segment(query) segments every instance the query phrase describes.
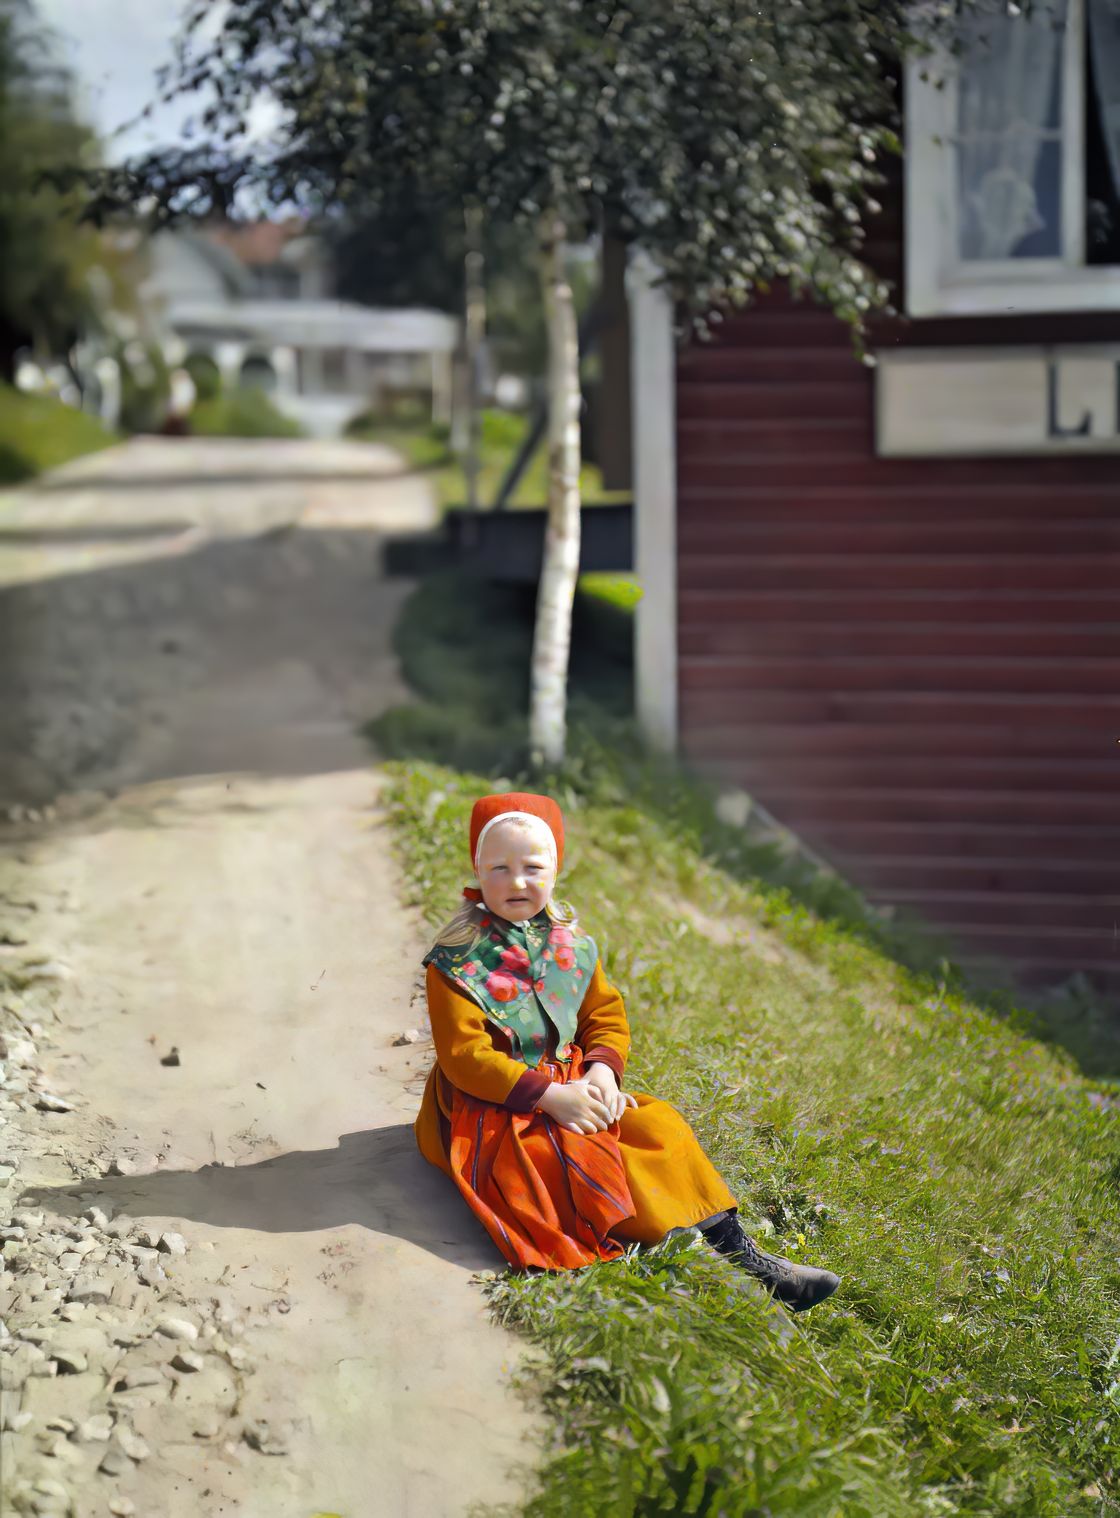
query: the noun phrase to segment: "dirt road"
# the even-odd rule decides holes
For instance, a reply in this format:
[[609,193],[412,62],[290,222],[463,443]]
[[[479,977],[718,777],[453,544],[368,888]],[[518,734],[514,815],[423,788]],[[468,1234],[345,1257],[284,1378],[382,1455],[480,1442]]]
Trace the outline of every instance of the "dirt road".
[[450,1185],[418,1156],[411,1128],[431,1043],[393,1045],[402,1030],[425,1025],[414,998],[424,934],[400,902],[374,765],[354,725],[402,697],[389,637],[406,586],[382,577],[384,533],[431,520],[427,489],[388,453],[358,445],[151,441],[112,451],[0,503],[0,808],[0,985],[0,1238],[3,1491],[17,1512],[150,1518],[291,1518],[467,1515],[473,1502],[516,1502],[546,1434],[508,1382],[530,1359],[489,1321],[470,1272],[503,1264]]

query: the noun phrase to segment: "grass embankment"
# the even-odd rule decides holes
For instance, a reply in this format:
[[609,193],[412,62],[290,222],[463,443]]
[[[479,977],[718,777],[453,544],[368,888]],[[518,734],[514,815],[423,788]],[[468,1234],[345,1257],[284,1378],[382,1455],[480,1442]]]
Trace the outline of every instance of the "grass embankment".
[[16,483],[63,464],[75,458],[110,446],[120,439],[93,417],[53,398],[26,393],[0,381],[0,483]]
[[[440,509],[465,505],[468,498],[466,476],[462,460],[451,450],[449,428],[437,424],[409,426],[363,416],[348,426],[346,435],[363,440],[382,442],[401,451],[412,467],[430,472],[433,489]],[[478,489],[481,507],[489,508],[529,428],[528,416],[488,408],[481,413]],[[537,448],[508,503],[510,507],[543,506],[547,500],[547,449],[543,444]],[[601,472],[596,465],[585,464],[581,470],[580,487],[584,501],[625,500],[628,494],[603,490]]]
[[836,1268],[844,1280],[834,1297],[803,1319],[770,1309],[741,1271],[683,1239],[579,1272],[524,1277],[503,1271],[485,1286],[494,1314],[548,1350],[542,1393],[555,1441],[543,1454],[540,1487],[524,1510],[534,1518],[669,1513],[846,1518],[965,1514],[1057,1518],[1119,1511],[1120,1154],[1115,1099],[1079,1075],[1069,1055],[1028,1035],[1029,1018],[1008,1005],[1000,1017],[973,1004],[952,984],[892,960],[842,882],[774,884],[778,863],[717,822],[705,788],[641,758],[618,726],[622,681],[595,675],[615,714],[599,716],[587,697],[588,653],[601,639],[577,627],[573,756],[563,775],[528,778],[502,760],[517,753],[515,713],[524,710],[525,638],[512,593],[479,595],[445,580],[421,588],[400,628],[406,672],[426,701],[375,726],[380,742],[401,756],[445,740],[458,765],[473,747],[477,774],[421,760],[396,763],[391,801],[412,896],[433,925],[449,914],[467,877],[464,841],[472,798],[509,782],[551,789],[564,804],[570,829],[563,892],[578,904],[629,1010],[633,1042],[625,1084],[668,1100],[682,1112],[737,1196],[747,1225],[780,1252]]

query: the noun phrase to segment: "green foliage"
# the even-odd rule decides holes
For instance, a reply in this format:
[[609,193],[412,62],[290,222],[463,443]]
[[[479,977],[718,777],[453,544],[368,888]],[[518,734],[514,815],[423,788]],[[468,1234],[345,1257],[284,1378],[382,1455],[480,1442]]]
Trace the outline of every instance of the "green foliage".
[[135,339],[115,345],[114,356],[120,368],[121,390],[120,426],[128,433],[144,433],[159,432],[165,420],[170,396],[170,371],[161,349],[157,343],[144,344]]
[[50,397],[26,394],[0,381],[0,483],[14,483],[60,465],[76,457],[110,446],[117,438],[92,417]]
[[456,313],[462,305],[463,261],[465,254],[464,221],[461,208],[427,204],[417,183],[401,182],[397,194],[384,197],[374,212],[360,206],[345,216],[330,217],[322,226],[331,249],[338,294],[343,298],[374,306],[425,306]]
[[[440,759],[466,768],[505,771],[525,765],[528,747],[525,713],[529,687],[534,587],[488,584],[483,595],[469,575],[454,571],[427,579],[407,601],[393,637],[405,677],[423,701],[391,710],[370,723],[367,731],[385,754]],[[571,656],[571,685],[576,712],[601,711],[604,721],[628,715],[631,703],[632,619],[606,603],[576,595]]]
[[[542,213],[558,214],[576,242],[604,225],[651,252],[676,296],[697,316],[748,300],[754,290],[781,276],[808,288],[854,325],[889,293],[860,257],[863,222],[881,178],[878,158],[897,149],[897,115],[891,72],[917,25],[909,0],[801,0],[796,6],[736,8],[721,0],[643,0],[643,5],[556,5],[544,0],[447,0],[437,8],[418,0],[371,8],[364,0],[334,0],[330,6],[230,0],[219,34],[199,26],[210,0],[193,0],[173,86],[185,91],[209,77],[218,97],[206,116],[215,147],[157,152],[108,177],[100,201],[107,208],[151,192],[164,213],[221,211],[239,188],[272,205],[293,201],[386,224],[411,205],[418,216],[457,216],[473,201],[491,225],[519,229],[535,244]],[[265,88],[291,124],[273,152],[230,151]]]
[[447,464],[452,459],[449,428],[446,424],[426,422],[421,425],[401,425],[396,419],[372,412],[366,412],[350,420],[344,429],[345,435],[360,440],[383,443],[403,454],[411,467],[420,470],[432,469]]
[[33,8],[23,0],[0,0],[0,229],[0,366],[7,367],[16,348],[28,343],[44,354],[64,353],[78,336],[99,326],[101,313],[114,283],[114,260],[93,228],[79,224],[84,197],[75,187],[65,188],[61,177],[89,160],[95,146],[91,132],[73,115],[69,92],[70,80],[53,58]]
[[222,386],[220,369],[212,357],[206,353],[197,352],[188,354],[182,365],[194,383],[197,402],[213,401],[221,392]]
[[[513,230],[516,240],[509,247],[510,233],[500,225],[488,224],[485,230],[487,253],[486,275],[487,291],[487,340],[498,366],[512,372],[539,377],[547,374],[548,342],[540,289],[540,270],[536,247],[529,235],[535,228],[516,225]],[[578,320],[583,320],[598,293],[599,268],[597,259],[571,256],[566,259],[566,273],[573,295]],[[585,381],[594,367],[594,357],[587,358],[582,365]],[[497,243],[498,254],[488,251]]]
[[379,410],[381,418],[398,426],[427,430],[431,425],[431,390],[429,386],[416,383],[410,384],[382,385],[379,399]]
[[[367,413],[351,422],[346,430],[349,435],[385,443],[399,450],[416,469],[432,470],[431,483],[440,509],[465,505],[468,493],[463,462],[450,450],[448,429],[426,424],[420,427],[403,427]],[[479,492],[484,505],[491,502],[528,429],[528,416],[487,407],[481,414],[479,457]],[[543,506],[547,499],[547,455],[543,445],[536,450],[508,504],[513,508]],[[581,495],[586,503],[627,497],[628,493],[603,491],[600,471],[596,466],[584,464],[580,476]]]
[[251,386],[236,388],[195,404],[188,419],[189,430],[194,434],[208,436],[257,437],[299,437],[303,430],[297,422],[280,412],[262,389]]
[[526,419],[521,414],[490,408],[482,411],[480,421],[480,445],[482,453],[496,453],[511,456],[521,444],[526,430]]
[[589,596],[596,597],[624,610],[633,610],[642,597],[642,590],[636,579],[626,575],[609,572],[588,572],[580,577],[579,588]]

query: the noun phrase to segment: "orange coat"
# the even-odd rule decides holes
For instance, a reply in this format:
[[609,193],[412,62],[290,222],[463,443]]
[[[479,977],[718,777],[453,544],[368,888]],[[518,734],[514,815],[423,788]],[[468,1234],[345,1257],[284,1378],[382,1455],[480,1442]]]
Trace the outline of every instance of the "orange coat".
[[452,1179],[512,1264],[563,1268],[620,1254],[625,1243],[657,1244],[671,1229],[699,1223],[738,1206],[735,1198],[702,1149],[686,1120],[669,1103],[642,1093],[607,1130],[590,1135],[573,1135],[537,1109],[539,1097],[553,1080],[576,1079],[592,1060],[610,1064],[621,1086],[631,1044],[624,1002],[597,962],[579,1012],[571,1066],[555,1060],[555,1033],[537,1070],[513,1057],[510,1036],[431,964],[427,970],[428,1008],[436,1059],[429,1074],[414,1129],[422,1156]]

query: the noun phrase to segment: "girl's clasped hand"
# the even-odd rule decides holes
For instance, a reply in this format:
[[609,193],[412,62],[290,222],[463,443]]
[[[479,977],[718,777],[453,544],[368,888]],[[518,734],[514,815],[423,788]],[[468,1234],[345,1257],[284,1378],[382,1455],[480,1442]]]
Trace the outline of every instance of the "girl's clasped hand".
[[618,1090],[612,1082],[599,1082],[593,1077],[586,1075],[566,1083],[554,1082],[540,1104],[549,1116],[571,1131],[586,1134],[604,1131],[621,1117],[627,1106],[637,1107],[637,1100],[631,1093]]

